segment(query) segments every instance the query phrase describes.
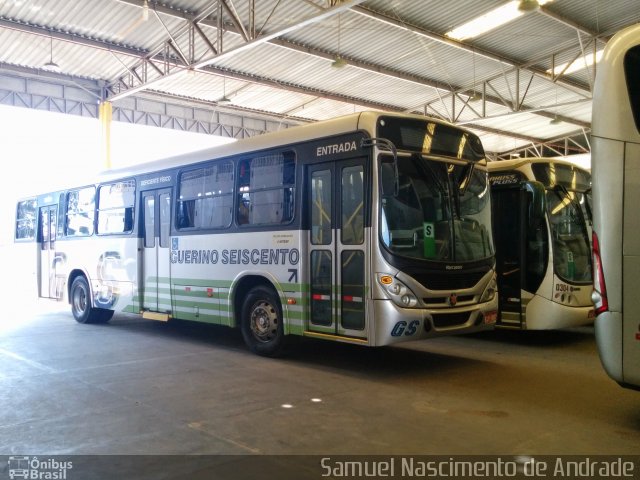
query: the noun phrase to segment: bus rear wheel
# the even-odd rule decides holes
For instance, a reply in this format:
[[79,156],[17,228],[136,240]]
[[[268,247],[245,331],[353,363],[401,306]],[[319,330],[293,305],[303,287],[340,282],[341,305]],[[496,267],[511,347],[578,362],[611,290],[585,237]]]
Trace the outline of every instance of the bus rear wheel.
[[241,316],[241,329],[244,340],[252,352],[265,356],[277,356],[282,353],[282,349],[284,345],[284,332],[282,310],[275,291],[266,287],[254,287],[247,295],[243,304]]
[[73,316],[78,323],[107,323],[115,313],[111,310],[101,309],[91,307],[91,296],[88,282],[84,276],[78,276],[72,283],[70,294],[70,301]]

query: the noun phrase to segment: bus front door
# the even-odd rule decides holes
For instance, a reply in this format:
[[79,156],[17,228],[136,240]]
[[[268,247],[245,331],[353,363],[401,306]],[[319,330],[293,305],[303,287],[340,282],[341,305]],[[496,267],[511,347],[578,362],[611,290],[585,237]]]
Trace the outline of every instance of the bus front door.
[[526,198],[518,183],[514,186],[502,187],[492,187],[492,194],[493,226],[496,256],[496,267],[498,279],[499,315],[497,326],[521,328],[523,320],[522,305],[523,246],[525,229],[524,224],[526,212]]
[[39,296],[45,298],[58,298],[62,292],[58,285],[56,274],[56,265],[58,261],[55,247],[57,231],[57,210],[56,206],[46,206],[40,208],[39,212],[38,245],[39,254],[38,265],[38,272]]
[[143,286],[139,293],[141,308],[143,316],[158,320],[168,320],[171,313],[170,278],[170,249],[171,189],[166,189],[142,192],[143,247],[142,252],[139,285]]
[[308,277],[304,282],[309,284],[309,314],[307,329],[312,332],[333,336],[349,337],[357,341],[365,341],[367,337],[365,306],[366,289],[365,280],[368,276],[366,271],[365,206],[367,195],[364,159],[353,159],[310,166],[307,171],[308,194],[307,199],[310,230],[307,266]]

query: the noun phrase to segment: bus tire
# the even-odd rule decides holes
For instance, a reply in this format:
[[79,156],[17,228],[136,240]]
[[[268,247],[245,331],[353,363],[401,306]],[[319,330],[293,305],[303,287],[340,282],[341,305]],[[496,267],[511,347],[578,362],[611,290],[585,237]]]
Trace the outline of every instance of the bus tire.
[[261,286],[252,288],[245,298],[242,309],[240,326],[244,341],[252,352],[264,356],[275,357],[282,353],[284,342],[284,331],[282,309],[278,297],[273,289]]
[[84,276],[78,276],[73,280],[70,292],[70,300],[72,313],[76,321],[83,324],[94,323],[105,323],[109,321],[113,314],[111,310],[98,309],[91,307],[91,295],[88,282]]
[[105,309],[94,309],[99,314],[97,320],[93,323],[106,323],[110,321],[113,316],[115,312],[113,310]]

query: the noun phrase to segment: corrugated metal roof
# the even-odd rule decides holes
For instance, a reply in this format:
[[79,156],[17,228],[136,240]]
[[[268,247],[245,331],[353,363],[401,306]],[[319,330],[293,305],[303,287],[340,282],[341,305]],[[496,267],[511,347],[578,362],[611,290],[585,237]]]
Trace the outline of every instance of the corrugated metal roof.
[[[475,38],[454,42],[443,37],[448,30],[507,2],[503,0],[368,0],[351,9],[284,34],[272,42],[248,46],[235,22],[240,21],[245,31],[254,30],[265,36],[324,12],[329,2],[263,0],[255,2],[255,17],[250,16],[250,0],[224,0],[222,48],[218,36],[218,1],[205,0],[148,0],[149,10],[144,14],[144,0],[5,0],[0,5],[0,62],[39,72],[47,61],[53,60],[66,75],[105,81],[116,93],[122,84],[157,79],[167,70],[178,73],[152,85],[148,90],[215,103],[225,95],[232,100],[228,107],[312,121],[370,108],[387,108],[436,115],[471,126],[481,137],[487,151],[499,154],[530,144],[532,139],[543,143],[567,136],[583,137],[589,127],[592,69],[584,69],[556,79],[545,73],[553,65],[564,63],[602,46],[613,32],[640,21],[640,3],[636,0],[554,0],[539,11],[527,14]],[[182,61],[192,64],[211,58],[211,64],[201,72],[187,73]],[[486,102],[464,104],[473,90],[486,93]],[[346,59],[348,65],[338,69],[331,66],[336,54]],[[555,114],[565,119],[560,125],[548,123]],[[215,60],[212,48],[225,52],[225,56]],[[154,66],[141,60],[146,56],[154,56]],[[199,15],[197,31],[189,22]],[[231,50],[248,47],[234,54]]]

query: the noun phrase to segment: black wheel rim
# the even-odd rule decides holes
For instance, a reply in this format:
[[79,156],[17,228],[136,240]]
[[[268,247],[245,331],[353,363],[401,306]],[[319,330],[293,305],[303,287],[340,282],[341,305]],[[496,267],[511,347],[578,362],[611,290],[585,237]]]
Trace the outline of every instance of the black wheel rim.
[[79,287],[74,289],[72,298],[73,306],[74,311],[79,315],[83,315],[87,308],[87,296],[86,292],[84,288]]

